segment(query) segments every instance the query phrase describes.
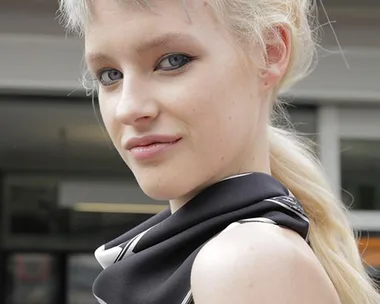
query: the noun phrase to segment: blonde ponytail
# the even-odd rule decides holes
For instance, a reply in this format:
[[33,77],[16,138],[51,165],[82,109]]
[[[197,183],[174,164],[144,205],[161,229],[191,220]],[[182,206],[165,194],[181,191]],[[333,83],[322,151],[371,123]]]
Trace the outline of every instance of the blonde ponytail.
[[342,304],[380,304],[380,294],[376,290],[365,269],[358,251],[358,247],[352,230],[346,216],[347,211],[344,206],[333,194],[324,176],[322,168],[310,146],[299,138],[294,131],[288,131],[271,126],[269,130],[271,167],[272,175],[284,184],[301,202],[310,220],[310,242],[313,250],[332,281],[339,295]]

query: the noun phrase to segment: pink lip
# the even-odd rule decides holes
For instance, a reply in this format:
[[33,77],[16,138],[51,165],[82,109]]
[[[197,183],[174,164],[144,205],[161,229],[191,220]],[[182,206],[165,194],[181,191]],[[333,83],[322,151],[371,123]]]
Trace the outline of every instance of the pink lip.
[[154,157],[163,152],[169,149],[179,141],[183,138],[178,136],[160,135],[150,135],[152,136],[147,136],[139,138],[133,138],[127,141],[125,148],[131,153],[134,158],[139,160],[148,159]]

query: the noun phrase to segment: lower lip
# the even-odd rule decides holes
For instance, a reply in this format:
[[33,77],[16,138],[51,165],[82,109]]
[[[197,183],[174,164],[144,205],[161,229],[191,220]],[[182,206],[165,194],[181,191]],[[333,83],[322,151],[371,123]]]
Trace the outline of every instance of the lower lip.
[[179,140],[169,143],[160,143],[154,144],[147,146],[142,146],[136,147],[131,149],[130,152],[135,159],[140,160],[150,159],[159,155],[171,148],[175,145],[181,140],[179,138]]

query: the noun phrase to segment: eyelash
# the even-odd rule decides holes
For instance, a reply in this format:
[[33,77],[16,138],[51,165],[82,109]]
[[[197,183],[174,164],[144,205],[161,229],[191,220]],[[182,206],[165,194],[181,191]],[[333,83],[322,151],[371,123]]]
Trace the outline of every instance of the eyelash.
[[186,58],[185,63],[184,63],[180,65],[176,68],[162,68],[163,71],[168,71],[177,70],[181,68],[189,63],[195,59],[195,58],[196,57],[181,53],[173,53],[166,55],[160,59],[156,65],[154,71],[158,70],[159,65],[165,60],[169,60],[170,61],[169,59],[174,57],[177,56],[182,56],[182,58]]
[[[195,58],[196,57],[185,54],[179,53],[173,53],[166,55],[160,59],[156,65],[155,64],[154,71],[156,71],[161,70],[165,72],[176,71],[187,65],[195,59]],[[96,80],[104,86],[106,87],[115,84],[118,80],[123,79],[123,74],[119,71],[116,69],[108,68],[104,68],[106,69],[100,69],[96,74]],[[160,67],[165,60],[169,60],[175,56],[181,56],[185,61],[184,63],[178,64],[172,68],[166,68]],[[120,74],[120,78],[116,80],[114,80],[109,83],[104,82],[104,80],[102,80],[102,76],[108,72],[116,72]]]
[[112,78],[110,83],[105,83],[103,79],[102,78],[103,75],[108,72],[116,72],[120,74],[121,75],[120,79],[123,79],[123,74],[119,71],[116,69],[108,68],[107,68],[99,70],[96,74],[96,79],[101,85],[105,87],[110,86],[116,83],[119,80],[113,80],[112,82]]

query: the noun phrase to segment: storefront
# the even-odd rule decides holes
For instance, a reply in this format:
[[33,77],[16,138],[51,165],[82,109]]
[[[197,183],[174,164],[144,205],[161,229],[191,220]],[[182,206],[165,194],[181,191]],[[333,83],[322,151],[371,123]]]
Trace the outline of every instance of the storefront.
[[[101,269],[93,257],[93,252],[99,245],[131,228],[164,208],[166,202],[154,202],[143,195],[132,176],[110,144],[96,119],[89,99],[41,97],[1,96],[0,101],[0,116],[3,126],[0,131],[1,161],[1,264],[0,302],[6,304],[95,304],[91,291],[92,282]],[[373,267],[368,269],[374,276],[380,268],[380,183],[380,156],[378,152],[380,145],[380,106],[341,106],[321,105],[311,101],[297,103],[289,108],[290,118],[295,127],[318,144],[316,148],[325,166],[333,187],[352,210],[350,219],[362,236],[359,245],[365,260]]]
[[[93,257],[93,251],[98,246],[141,222],[163,208],[165,202],[154,202],[145,197],[138,188],[132,175],[120,159],[94,114],[91,98],[87,98],[79,80],[83,65],[83,41],[64,32],[56,17],[58,1],[7,0],[0,5],[0,203],[0,304],[95,304],[90,287],[101,268]],[[335,0],[325,4],[336,32],[331,31],[321,11],[321,26],[324,30],[323,45],[316,70],[290,92],[284,99],[292,104],[288,109],[291,120],[297,129],[316,143],[316,148],[332,187],[350,209],[350,221],[361,236],[358,245],[372,275],[380,276],[380,132],[380,89],[379,82],[380,60],[380,42],[378,38],[380,6],[376,0],[346,1]],[[344,53],[338,47],[337,36]]]

